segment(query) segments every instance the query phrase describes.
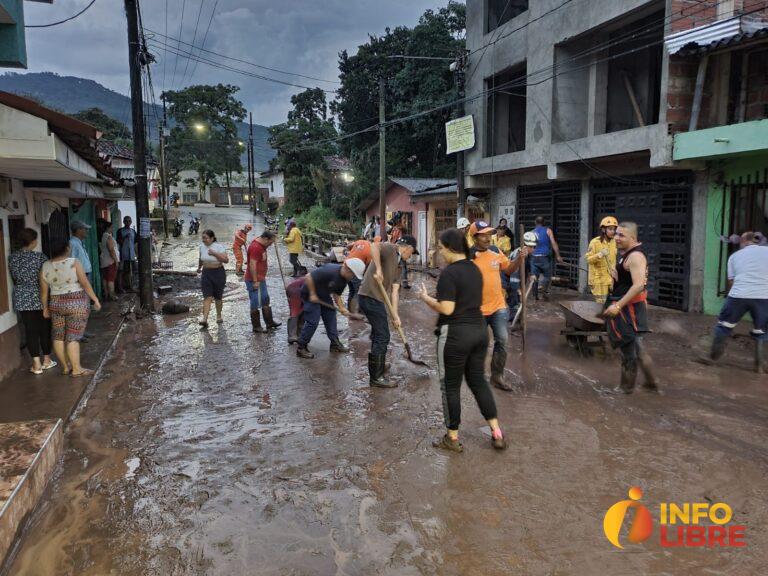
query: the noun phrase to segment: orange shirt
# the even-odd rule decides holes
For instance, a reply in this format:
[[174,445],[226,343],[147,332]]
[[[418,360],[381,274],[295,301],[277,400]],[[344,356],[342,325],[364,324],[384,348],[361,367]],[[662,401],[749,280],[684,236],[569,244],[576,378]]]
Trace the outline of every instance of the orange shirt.
[[506,309],[507,307],[505,296],[501,281],[500,272],[508,270],[512,265],[510,259],[504,255],[490,250],[484,251],[476,251],[473,262],[477,265],[481,272],[483,279],[483,289],[481,311],[484,316],[489,316],[500,310]]
[[372,260],[371,242],[365,240],[356,240],[348,251],[347,258],[359,258],[368,266]]

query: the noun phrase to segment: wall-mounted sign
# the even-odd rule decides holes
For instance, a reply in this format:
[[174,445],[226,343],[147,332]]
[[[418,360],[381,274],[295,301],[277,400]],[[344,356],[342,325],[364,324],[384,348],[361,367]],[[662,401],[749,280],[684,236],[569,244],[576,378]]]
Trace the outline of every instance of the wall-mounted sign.
[[472,149],[475,145],[475,137],[473,116],[470,115],[446,122],[446,130],[447,154],[451,154],[457,152]]

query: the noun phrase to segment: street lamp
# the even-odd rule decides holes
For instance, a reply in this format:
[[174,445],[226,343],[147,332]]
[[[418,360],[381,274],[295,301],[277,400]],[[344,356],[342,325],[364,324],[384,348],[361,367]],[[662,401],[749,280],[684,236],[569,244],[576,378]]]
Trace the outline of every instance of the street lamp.
[[347,171],[343,171],[341,175],[342,179],[346,182],[349,183],[354,182],[355,178],[352,172]]
[[206,127],[203,123],[199,123],[199,122],[193,125],[194,130],[198,132],[202,132],[205,131]]

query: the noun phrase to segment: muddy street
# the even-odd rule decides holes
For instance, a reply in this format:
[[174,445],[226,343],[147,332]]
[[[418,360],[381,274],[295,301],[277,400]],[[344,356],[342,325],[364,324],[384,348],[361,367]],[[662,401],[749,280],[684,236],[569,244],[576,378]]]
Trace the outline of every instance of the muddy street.
[[[521,354],[520,337],[513,334],[506,375],[516,385],[513,392],[494,391],[510,446],[505,452],[494,452],[468,389],[463,389],[463,455],[435,451],[430,442],[444,432],[436,371],[432,312],[406,290],[401,314],[415,353],[434,368],[418,368],[406,361],[399,341],[390,349],[391,372],[400,386],[391,390],[369,388],[366,367],[370,328],[365,322],[340,320],[341,338],[350,343],[352,354],[331,354],[322,326],[311,343],[316,359],[300,360],[286,340],[285,324],[272,334],[251,333],[247,294],[230,261],[224,300],[224,323],[201,332],[197,323],[201,302],[196,278],[176,280],[173,294],[192,306],[191,313],[127,321],[103,366],[87,403],[67,429],[65,462],[37,512],[9,573],[30,576],[77,575],[321,575],[396,574],[475,575],[508,574],[574,575],[762,574],[768,546],[765,475],[768,470],[766,379],[738,367],[750,351],[738,340],[723,367],[709,368],[693,361],[713,319],[656,310],[648,346],[659,367],[661,394],[611,395],[620,369],[612,353],[581,360],[559,334],[563,322],[555,303],[534,303],[529,319],[527,351]],[[667,548],[660,546],[657,523],[652,539],[619,551],[603,535],[603,514],[638,485],[656,521],[660,502],[725,502],[733,509],[733,522],[746,526],[746,548]],[[251,219],[246,210],[202,214],[201,230],[211,228],[228,248],[236,225]],[[176,270],[194,270],[199,236],[189,236],[185,233],[164,248],[162,259],[173,259]],[[268,285],[277,319],[284,322],[289,310],[271,248]]]

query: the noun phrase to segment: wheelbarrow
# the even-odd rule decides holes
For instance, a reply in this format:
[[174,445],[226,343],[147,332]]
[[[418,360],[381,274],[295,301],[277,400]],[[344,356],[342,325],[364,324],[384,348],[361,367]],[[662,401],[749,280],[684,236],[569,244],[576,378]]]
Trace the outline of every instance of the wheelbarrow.
[[559,332],[566,337],[566,342],[584,358],[592,355],[594,347],[601,347],[606,352],[604,337],[607,337],[604,320],[601,316],[603,305],[593,301],[578,300],[574,301],[563,301],[559,302],[565,317],[565,329]]

